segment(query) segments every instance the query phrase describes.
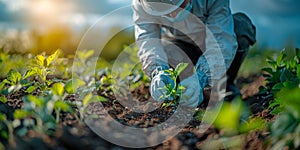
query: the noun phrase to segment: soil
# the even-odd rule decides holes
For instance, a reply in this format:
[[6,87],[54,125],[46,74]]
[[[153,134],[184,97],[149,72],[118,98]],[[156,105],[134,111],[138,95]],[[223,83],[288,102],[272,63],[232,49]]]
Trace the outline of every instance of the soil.
[[[7,149],[65,149],[110,149],[117,150],[128,149],[128,148],[115,145],[100,137],[95,133],[84,123],[77,120],[72,114],[66,113],[61,113],[61,122],[53,136],[40,135],[31,129],[26,136],[16,138],[15,142],[4,143]],[[86,115],[90,115],[91,114],[100,118],[105,116],[105,111],[115,120],[124,125],[137,128],[142,128],[155,127],[169,119],[176,111],[177,107],[173,105],[166,107],[159,107],[156,109],[147,113],[140,113],[134,112],[126,107],[122,106],[111,93],[105,93],[108,91],[97,91],[97,94],[106,97],[110,100],[101,104],[96,102],[89,104]],[[199,128],[201,120],[197,119],[197,113],[188,111],[186,116],[178,116],[181,117],[190,117],[187,115],[193,115],[192,118],[186,126],[174,137],[156,146],[149,147],[145,149],[176,149],[227,149],[221,142],[226,139],[222,137],[222,132],[211,126],[203,124],[207,129],[201,132],[200,133]],[[244,100],[250,107],[254,116],[259,116],[269,121],[273,120],[275,118],[265,109],[272,98],[268,97],[267,94],[262,94],[258,93],[258,88],[263,85],[264,78],[260,76],[253,76],[249,78],[240,78],[237,80],[237,84],[241,91]],[[265,142],[267,134],[266,131],[254,131],[246,135],[231,136],[230,138],[236,141],[241,141],[239,146],[231,148],[238,149],[266,149]],[[22,97],[25,93],[21,90],[19,92],[8,96],[8,101],[6,104],[0,103],[0,112],[7,114],[9,120],[13,118],[12,114],[14,110],[23,107]],[[147,85],[144,85],[132,91],[132,95],[142,102],[147,100],[149,94]],[[138,135],[128,135],[128,142],[137,142],[146,137],[141,137]],[[77,95],[69,95],[66,100],[73,101],[79,100]],[[205,110],[205,105],[198,106],[198,111]],[[110,122],[108,120],[106,125],[110,126]],[[103,105],[105,109],[101,109]],[[117,131],[123,129],[116,129]],[[150,141],[156,139],[149,139]]]

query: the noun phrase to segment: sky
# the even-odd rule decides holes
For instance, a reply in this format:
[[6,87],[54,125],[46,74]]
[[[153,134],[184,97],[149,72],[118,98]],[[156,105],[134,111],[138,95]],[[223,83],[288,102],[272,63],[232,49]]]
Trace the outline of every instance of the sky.
[[[76,29],[80,30],[87,25],[91,25],[97,21],[100,17],[113,11],[121,7],[128,6],[131,4],[131,0],[0,0],[0,32],[8,28],[26,28],[34,26],[43,27],[53,24],[57,22],[61,22],[69,24]],[[231,4],[232,12],[243,12],[248,14],[257,28],[257,40],[260,46],[269,48],[280,49],[284,48],[285,44],[289,41],[293,42],[295,47],[300,47],[300,25],[299,27],[300,19],[300,1],[298,0],[230,0]],[[121,15],[117,18],[111,18],[120,22],[120,20],[125,17],[130,18],[130,13]]]

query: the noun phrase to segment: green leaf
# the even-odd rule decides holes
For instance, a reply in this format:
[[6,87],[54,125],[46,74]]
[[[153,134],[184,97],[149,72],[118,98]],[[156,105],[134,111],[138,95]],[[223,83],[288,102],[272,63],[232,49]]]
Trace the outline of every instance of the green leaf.
[[253,130],[261,130],[266,128],[267,123],[264,119],[260,118],[253,118],[249,120],[250,121],[245,122],[240,126],[239,131],[242,133],[247,133]]
[[28,100],[33,103],[37,106],[39,107],[44,106],[45,102],[44,99],[40,98],[38,98],[32,95],[28,95],[27,97],[26,95],[27,100]]
[[[5,82],[1,82],[0,85],[0,92],[2,90],[6,83]],[[5,80],[7,81],[6,78]]]
[[273,74],[273,72],[272,68],[263,68],[262,71],[264,71],[270,74]]
[[14,114],[13,114],[15,119],[23,119],[29,116],[31,114],[29,112],[21,109],[16,109],[18,110],[15,110]]
[[90,57],[94,54],[94,50],[87,50],[89,51],[85,51],[81,52],[82,51],[77,52],[78,56],[81,61],[84,61]]
[[294,88],[298,86],[298,83],[290,81],[287,81],[283,83],[283,86],[290,89]]
[[227,134],[231,135],[237,133],[241,114],[241,112],[243,109],[243,101],[240,99],[235,99],[232,103],[226,102],[224,102],[220,109],[216,107],[216,108],[209,111],[208,111],[203,119],[204,121],[208,123],[212,123],[219,129],[224,129],[225,134]]
[[0,97],[0,102],[5,103],[7,102],[7,98],[3,97]]
[[60,55],[60,50],[59,49],[54,52],[56,53],[54,53],[47,58],[46,61],[46,67],[49,67],[52,62],[57,58],[58,58],[59,53]]
[[274,58],[268,57],[267,57],[266,60],[268,63],[275,63],[277,62],[272,59]]
[[66,83],[65,88],[66,92],[70,94],[74,94],[78,88],[84,86],[85,84],[85,82],[83,80],[79,79],[70,79],[72,80],[68,80]]
[[278,65],[282,64],[283,60],[286,56],[286,53],[285,49],[281,51],[276,60],[277,65],[280,66]]
[[275,84],[272,88],[272,90],[279,90],[283,88],[283,84],[282,83],[279,83]]
[[21,73],[18,72],[14,70],[10,70],[7,76],[7,80],[11,82],[12,84],[16,84],[20,81],[22,77]]
[[91,100],[93,95],[91,94],[93,93],[89,93],[84,97],[83,102],[83,106],[86,107],[89,103]]
[[46,58],[42,55],[37,55],[35,58],[37,64],[41,67],[46,67],[47,62],[46,64]]
[[37,89],[37,86],[30,86],[30,87],[26,89],[27,94],[28,93],[31,93]]
[[57,109],[55,110],[59,109],[65,112],[67,112],[71,110],[71,107],[66,103],[60,100],[58,101],[56,101],[54,105],[54,109]]
[[300,59],[300,49],[298,48],[295,49],[297,58]]
[[[13,85],[13,83],[7,79],[5,79],[1,82],[3,85],[4,86],[6,84]],[[2,86],[2,85],[1,84],[1,86]]]
[[188,65],[188,63],[181,63],[177,65],[175,69],[175,70],[177,73],[178,76],[182,71],[183,73],[183,71]]
[[[34,75],[36,74],[40,76],[43,76],[43,70],[38,68],[39,67],[35,67],[31,68],[31,70],[33,72],[28,73]],[[32,75],[28,75],[30,76]]]
[[24,76],[23,79],[25,79],[32,76],[36,75],[37,73],[35,70],[31,69],[27,71]]
[[64,89],[64,84],[62,83],[55,83],[51,88],[52,91],[54,95],[57,95],[61,97],[63,95]]
[[6,115],[1,113],[0,114],[0,121],[6,121],[7,119]]
[[300,65],[298,63],[297,68],[297,76],[300,81]]

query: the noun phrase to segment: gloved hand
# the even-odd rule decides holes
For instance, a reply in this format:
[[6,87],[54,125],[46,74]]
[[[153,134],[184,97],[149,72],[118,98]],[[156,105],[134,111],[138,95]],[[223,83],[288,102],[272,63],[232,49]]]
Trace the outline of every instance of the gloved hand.
[[170,74],[164,71],[160,71],[152,78],[151,83],[150,92],[152,97],[157,101],[159,102],[163,102],[165,100],[172,100],[175,98],[171,97],[166,97],[167,93],[168,93],[168,89],[165,87],[168,85],[172,88],[174,88],[175,84],[175,81],[173,81]]
[[181,104],[188,107],[196,107],[203,102],[204,97],[203,94],[203,89],[204,87],[207,83],[207,77],[204,75],[200,73],[194,73],[193,75],[183,80],[179,85],[184,87],[185,89],[182,93],[182,95],[180,99],[180,104]]

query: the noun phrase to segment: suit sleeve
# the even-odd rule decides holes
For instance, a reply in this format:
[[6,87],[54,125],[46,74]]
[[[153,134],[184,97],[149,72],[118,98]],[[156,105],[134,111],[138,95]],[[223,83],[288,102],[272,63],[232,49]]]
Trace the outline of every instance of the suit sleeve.
[[142,64],[144,72],[150,77],[151,77],[151,75],[152,71],[158,67],[162,67],[163,69],[167,69],[169,65],[168,64],[168,59],[161,42],[161,26],[159,22],[157,17],[148,15],[143,9],[139,1],[137,0],[133,0],[133,17],[135,25],[134,29],[135,31],[135,38],[139,49],[138,51],[138,55]]
[[220,79],[225,75],[233,60],[236,52],[237,46],[236,36],[234,32],[234,24],[233,19],[229,5],[229,0],[208,0],[207,7],[206,31],[206,39],[205,41],[206,49],[203,55],[199,59],[196,65],[197,71],[201,80],[205,75],[208,79],[208,85],[212,86]]

